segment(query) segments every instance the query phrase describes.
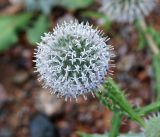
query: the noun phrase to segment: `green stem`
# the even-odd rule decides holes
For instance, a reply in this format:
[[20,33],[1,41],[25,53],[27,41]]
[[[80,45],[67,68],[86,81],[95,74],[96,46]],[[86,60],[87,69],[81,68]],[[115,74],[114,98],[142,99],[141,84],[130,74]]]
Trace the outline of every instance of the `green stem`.
[[[142,118],[136,113],[130,104],[127,100],[125,96],[122,91],[121,91],[117,85],[112,79],[109,79],[105,82],[103,90],[102,88],[101,91],[102,89],[102,93],[97,93],[99,94],[98,97],[100,100],[99,96],[103,96],[110,99],[113,107],[114,106],[116,107],[114,108],[118,108],[124,113],[125,113],[134,120],[138,122],[141,126],[144,126],[144,122]],[[103,103],[104,101],[104,100],[102,101]],[[107,104],[106,102],[108,101],[105,102]]]
[[136,110],[140,116],[143,116],[153,112],[160,109],[160,102],[156,102],[154,103],[153,103],[149,105],[142,108],[140,108]]
[[140,20],[140,23],[139,21],[142,31],[144,32],[145,36],[150,48],[154,55],[156,55],[160,53],[158,47],[153,39],[149,34],[150,33],[146,33],[147,27],[145,20]]
[[122,114],[118,112],[114,112],[114,115],[112,119],[112,126],[111,130],[109,134],[109,137],[117,137],[119,133],[120,124],[121,124],[123,114],[122,116]]
[[155,76],[155,84],[156,96],[156,100],[159,101],[160,101],[160,66],[159,68],[160,64],[159,66],[160,60],[160,54],[156,55],[154,55],[153,58],[153,65]]

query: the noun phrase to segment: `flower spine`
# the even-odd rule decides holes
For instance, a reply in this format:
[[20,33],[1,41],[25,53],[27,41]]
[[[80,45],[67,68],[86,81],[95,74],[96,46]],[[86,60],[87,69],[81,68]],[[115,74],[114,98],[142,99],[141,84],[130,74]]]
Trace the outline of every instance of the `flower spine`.
[[35,53],[36,72],[38,72],[40,76],[39,80],[41,80],[46,88],[49,88],[51,92],[56,94],[61,97],[65,97],[65,100],[75,98],[80,95],[86,96],[83,94],[94,91],[103,83],[106,76],[109,72],[111,57],[115,55],[112,53],[113,47],[105,43],[110,39],[102,36],[104,32],[92,28],[87,22],[86,24],[82,23],[80,24],[76,21],[72,21],[68,23],[65,22],[61,25],[56,26],[53,32],[45,33],[43,37],[41,37],[41,42],[39,43]]
[[132,22],[136,19],[140,19],[144,18],[145,15],[146,17],[155,6],[155,0],[101,0],[101,2],[102,6],[100,10],[106,14],[111,20],[119,22]]
[[145,137],[160,137],[160,113],[156,114],[153,114],[155,115],[151,116],[147,119],[145,119],[145,125],[146,125],[144,129],[143,130],[145,134]]

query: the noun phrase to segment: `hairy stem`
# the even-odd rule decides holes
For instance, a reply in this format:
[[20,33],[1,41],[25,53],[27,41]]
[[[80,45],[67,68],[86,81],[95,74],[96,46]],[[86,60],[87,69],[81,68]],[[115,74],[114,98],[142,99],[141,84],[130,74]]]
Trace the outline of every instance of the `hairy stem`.
[[154,55],[153,58],[153,65],[155,77],[155,84],[156,96],[156,100],[159,101],[160,101],[160,66],[159,68],[160,64],[159,66],[160,60],[160,55]]
[[[97,93],[97,96],[100,100],[106,107],[106,104],[109,109],[112,108],[111,110],[113,111],[117,110],[125,114],[126,114],[141,125],[142,126],[144,126],[144,122],[142,118],[137,114],[128,101],[125,96],[123,92],[124,91],[121,91],[117,84],[111,79],[108,79],[105,83],[102,89],[101,90],[102,92],[101,93]],[[110,102],[108,104],[108,100],[112,102]],[[104,100],[101,100],[102,99]]]
[[109,137],[117,137],[119,133],[120,124],[121,124],[123,114],[122,116],[122,114],[118,112],[114,112],[114,114],[112,120],[112,128],[109,134]]
[[155,102],[147,106],[140,108],[136,110],[139,115],[142,116],[146,115],[160,109],[160,100],[159,102]]

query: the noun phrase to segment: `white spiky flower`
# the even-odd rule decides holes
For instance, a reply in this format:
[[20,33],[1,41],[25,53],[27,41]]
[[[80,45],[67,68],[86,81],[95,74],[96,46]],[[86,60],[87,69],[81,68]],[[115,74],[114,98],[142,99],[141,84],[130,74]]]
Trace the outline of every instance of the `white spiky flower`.
[[145,128],[141,129],[144,131],[145,137],[160,137],[160,113],[156,114],[154,114],[147,119],[145,119]]
[[141,19],[145,17],[143,16],[147,16],[154,7],[155,5],[155,0],[101,0],[101,2],[102,6],[100,10],[106,14],[111,20],[119,22],[132,22],[136,19]]
[[109,68],[109,62],[114,53],[110,51],[114,49],[113,47],[104,43],[108,41],[108,38],[101,36],[103,35],[102,31],[97,30],[92,28],[88,23],[84,24],[84,23],[79,24],[78,21],[72,21],[68,23],[65,22],[61,25],[56,26],[53,32],[46,33],[42,38],[41,36],[41,41],[38,45],[38,49],[36,50],[35,57],[36,67],[37,71],[40,75],[40,80],[44,82],[44,87],[48,87],[54,93],[60,96],[64,96],[67,101],[67,98],[75,98],[79,95],[83,95],[86,93],[93,91],[99,87],[103,82]]

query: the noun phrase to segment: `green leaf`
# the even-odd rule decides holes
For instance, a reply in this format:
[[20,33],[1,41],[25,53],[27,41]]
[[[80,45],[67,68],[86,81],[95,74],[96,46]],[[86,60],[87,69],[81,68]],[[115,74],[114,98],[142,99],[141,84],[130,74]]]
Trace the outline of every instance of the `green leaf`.
[[[26,27],[26,26],[30,21],[33,16],[33,14],[29,13],[22,13],[18,15],[16,17],[16,14],[14,19],[13,17],[13,22],[15,22],[16,30],[18,29],[22,29],[22,28]],[[12,22],[11,23],[12,25]]]
[[0,16],[0,26],[1,28],[6,27],[6,24],[8,24],[12,21],[14,17],[12,16]]
[[[108,134],[109,133],[102,134],[104,135],[96,134],[90,134],[82,133],[83,132],[79,133],[80,137],[109,137]],[[117,137],[145,137],[144,133],[130,133],[126,134],[122,134]]]
[[157,101],[160,101],[160,55],[158,54],[159,55],[154,55],[153,58],[153,65],[155,76],[155,89],[157,93]]
[[160,110],[160,101],[156,101],[158,102],[154,102],[146,106],[136,109],[136,111],[140,116],[144,116],[149,114],[150,113],[157,112],[155,111]]
[[[142,118],[136,113],[126,98],[123,92],[124,91],[121,91],[118,85],[110,78],[109,79],[105,81],[104,87],[101,89],[99,89],[103,92],[99,93],[98,91],[97,96],[101,101],[101,96],[106,97],[104,98],[109,98],[112,102],[113,106],[118,106],[121,111],[122,112],[128,114],[129,118],[130,117],[137,122],[142,126],[144,126],[144,122]],[[107,104],[108,106],[108,103],[105,103],[104,105]],[[105,101],[107,102],[107,100]]]
[[85,8],[92,4],[94,1],[95,0],[62,0],[59,2],[60,6],[62,6],[68,9],[73,10],[80,9],[81,8]]
[[15,41],[16,43],[17,37],[17,32],[16,34],[17,30],[18,30],[22,28],[27,25],[30,20],[32,16],[31,14],[26,13],[22,13],[22,14],[11,16],[1,16],[0,19],[0,30],[4,30],[0,33],[0,52],[2,52],[7,49],[11,46],[12,46]]
[[88,134],[80,132],[81,133],[78,133],[80,137],[108,137],[108,133],[102,134],[104,135],[96,134]]
[[136,21],[135,23],[135,27],[136,27],[139,34],[138,37],[139,35],[139,44],[138,42],[139,46],[138,44],[140,50],[144,48],[147,44],[147,42],[145,38],[145,34],[141,27],[140,23],[138,22],[140,21]]
[[15,33],[13,29],[8,29],[6,30],[2,33],[0,35],[0,52],[1,52],[7,49],[11,46],[13,46],[10,44],[14,44],[12,43],[16,42],[17,38]]
[[37,42],[39,42],[41,37],[44,33],[44,32],[48,31],[49,26],[49,22],[47,17],[44,15],[42,15],[34,22],[33,27],[29,28],[27,31],[27,37],[30,42],[30,43],[35,44]]
[[151,26],[147,28],[147,32],[152,36],[159,48],[160,48],[160,33],[155,30],[152,26]]
[[122,119],[122,115],[123,117],[122,113],[116,112],[115,111],[112,119],[112,127],[110,132],[109,133],[109,137],[115,137],[119,135],[119,130]]
[[146,44],[147,46],[147,41],[145,39],[144,33],[140,32],[139,35],[139,49],[143,49],[145,46]]
[[135,25],[139,33],[139,48],[141,49],[145,47],[146,44],[147,46],[147,40],[145,38],[145,33],[147,33],[151,35],[159,48],[160,48],[160,33],[155,30],[152,26],[147,27],[147,30],[146,31],[142,30],[140,23],[137,21],[136,20]]
[[103,14],[98,12],[92,11],[85,11],[81,13],[83,14],[81,15],[88,17],[90,17],[96,19],[104,18],[108,19],[107,16],[106,16]]

